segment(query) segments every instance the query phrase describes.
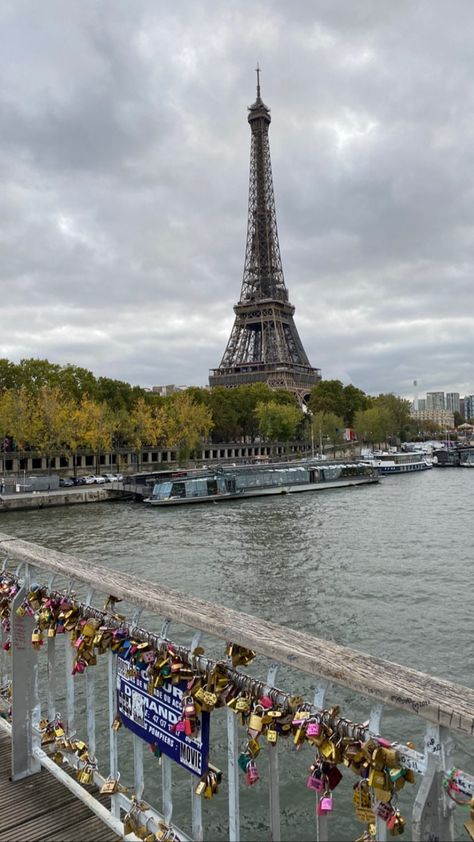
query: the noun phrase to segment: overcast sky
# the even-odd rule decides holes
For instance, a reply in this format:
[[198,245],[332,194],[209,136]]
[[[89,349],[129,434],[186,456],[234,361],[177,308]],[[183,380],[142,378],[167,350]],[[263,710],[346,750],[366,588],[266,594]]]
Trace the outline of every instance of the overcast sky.
[[260,62],[263,100],[271,109],[270,142],[281,254],[296,324],[312,366],[321,368],[324,379],[338,378],[374,395],[384,390],[411,397],[415,378],[420,396],[429,389],[474,393],[474,7],[471,0],[294,0],[180,0],[173,4],[156,0],[3,0],[0,9],[0,270],[2,297],[0,355],[16,362],[28,356],[81,365],[95,373],[146,386],[168,383],[206,385],[209,368],[218,367],[228,339],[241,289],[246,235],[250,138],[246,107],[255,100],[255,65]]

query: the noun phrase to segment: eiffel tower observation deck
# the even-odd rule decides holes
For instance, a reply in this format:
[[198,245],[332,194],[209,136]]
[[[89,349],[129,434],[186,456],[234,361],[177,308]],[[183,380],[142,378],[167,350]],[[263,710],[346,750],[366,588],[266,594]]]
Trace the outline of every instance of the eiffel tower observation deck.
[[321,378],[320,370],[311,366],[297,331],[293,316],[296,309],[289,301],[283,273],[278,236],[268,133],[271,120],[270,110],[261,99],[260,84],[260,72],[257,66],[257,99],[248,109],[248,119],[251,130],[251,143],[248,222],[244,271],[240,300],[234,307],[235,320],[230,337],[219,367],[210,371],[209,386],[233,387],[256,382],[266,382],[272,389],[285,389],[295,394],[301,404]]

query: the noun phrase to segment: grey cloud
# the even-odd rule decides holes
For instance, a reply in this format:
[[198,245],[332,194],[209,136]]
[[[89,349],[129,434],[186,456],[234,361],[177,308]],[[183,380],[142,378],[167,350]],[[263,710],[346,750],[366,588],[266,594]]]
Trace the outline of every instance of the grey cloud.
[[270,138],[282,259],[297,326],[311,361],[327,376],[351,381],[367,391],[410,394],[414,377],[425,387],[472,392],[473,288],[474,108],[471,5],[459,0],[455,16],[447,3],[324,0],[318,3],[215,2],[185,0],[173,8],[145,0],[141,4],[32,2],[5,3],[0,13],[5,45],[0,59],[1,287],[6,306],[0,353],[14,360],[34,355],[89,367],[96,373],[147,385],[164,382],[206,384],[208,369],[219,364],[233,321],[232,307],[239,297],[245,245],[250,134],[245,111],[255,94],[254,62],[262,65],[262,93],[272,112]]

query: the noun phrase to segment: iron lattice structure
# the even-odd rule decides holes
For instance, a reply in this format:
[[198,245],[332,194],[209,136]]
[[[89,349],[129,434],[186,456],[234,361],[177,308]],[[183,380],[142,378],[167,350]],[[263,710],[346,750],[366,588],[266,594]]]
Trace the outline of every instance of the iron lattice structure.
[[251,146],[248,221],[245,262],[240,301],[234,306],[235,322],[221,362],[217,369],[210,370],[209,385],[230,387],[262,381],[274,389],[281,388],[292,391],[301,403],[321,378],[320,370],[311,367],[296,328],[293,317],[295,309],[289,301],[283,273],[278,236],[268,131],[271,120],[270,111],[261,99],[259,73],[257,68],[257,99],[249,108],[248,119],[251,130]]

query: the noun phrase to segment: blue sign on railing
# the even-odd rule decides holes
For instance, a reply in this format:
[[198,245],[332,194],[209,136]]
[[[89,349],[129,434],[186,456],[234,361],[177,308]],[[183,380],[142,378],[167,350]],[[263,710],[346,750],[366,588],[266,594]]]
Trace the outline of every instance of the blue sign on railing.
[[161,751],[189,771],[200,777],[207,771],[209,748],[209,712],[203,712],[197,717],[198,727],[197,735],[192,737],[173,732],[172,727],[181,719],[182,699],[186,692],[186,681],[174,685],[169,682],[154,690],[154,696],[148,693],[146,681],[142,672],[138,675],[129,675],[130,662],[118,656],[117,661],[117,689],[118,711],[124,725],[146,742],[158,745]]

